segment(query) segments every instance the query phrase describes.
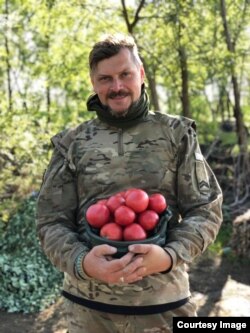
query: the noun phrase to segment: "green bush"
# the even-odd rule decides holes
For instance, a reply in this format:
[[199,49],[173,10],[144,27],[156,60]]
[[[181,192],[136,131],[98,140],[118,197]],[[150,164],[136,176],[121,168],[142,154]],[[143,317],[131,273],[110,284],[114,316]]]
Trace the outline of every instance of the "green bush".
[[60,288],[62,284],[62,274],[53,267],[40,248],[39,241],[36,234],[35,219],[35,214],[36,198],[33,196],[25,201],[18,210],[9,221],[7,229],[2,235],[2,240],[0,248],[1,253],[0,258],[0,308],[12,312],[21,312],[28,313],[41,311],[54,302],[60,293]]

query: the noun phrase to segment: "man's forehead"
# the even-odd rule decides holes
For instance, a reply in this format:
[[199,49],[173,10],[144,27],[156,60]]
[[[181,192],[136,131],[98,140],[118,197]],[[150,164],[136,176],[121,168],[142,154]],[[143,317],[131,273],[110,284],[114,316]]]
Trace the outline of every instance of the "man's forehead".
[[127,49],[123,49],[117,54],[109,58],[101,60],[97,65],[95,70],[95,74],[100,75],[105,75],[117,72],[118,73],[123,71],[128,70],[136,66],[134,62],[131,54],[129,50]]

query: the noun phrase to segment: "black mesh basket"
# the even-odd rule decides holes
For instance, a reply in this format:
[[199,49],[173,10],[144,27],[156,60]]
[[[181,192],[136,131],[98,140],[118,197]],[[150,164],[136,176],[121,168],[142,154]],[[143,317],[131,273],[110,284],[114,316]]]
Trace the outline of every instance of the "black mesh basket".
[[167,209],[160,216],[160,220],[155,229],[151,232],[147,238],[143,240],[133,241],[118,241],[110,240],[106,238],[99,236],[99,229],[94,228],[90,226],[87,222],[87,233],[89,241],[89,247],[91,248],[98,245],[105,244],[112,246],[117,248],[117,252],[112,256],[117,257],[121,257],[128,252],[128,246],[134,244],[155,244],[163,247],[165,245],[166,239],[167,227],[168,223],[172,216],[171,210]]

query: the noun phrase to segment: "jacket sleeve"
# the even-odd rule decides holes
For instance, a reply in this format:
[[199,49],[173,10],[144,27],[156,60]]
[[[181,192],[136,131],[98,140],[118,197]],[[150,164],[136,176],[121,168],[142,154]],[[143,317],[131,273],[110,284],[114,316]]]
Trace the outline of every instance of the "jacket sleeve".
[[173,222],[168,231],[166,249],[172,257],[173,263],[172,270],[177,265],[183,263],[191,263],[193,259],[205,251],[208,246],[214,241],[219,231],[222,221],[222,192],[214,174],[201,153],[194,125],[190,124],[178,146],[178,162],[175,194],[176,192],[177,210],[180,215],[180,219]]
[[45,174],[42,186],[38,197],[36,218],[38,235],[44,252],[51,262],[55,266],[62,272],[66,272],[71,275],[77,275],[75,271],[75,263],[78,256],[88,251],[87,247],[79,239],[76,222],[76,213],[78,204],[78,200],[74,175],[70,169],[67,161],[59,151],[55,148],[51,161]]

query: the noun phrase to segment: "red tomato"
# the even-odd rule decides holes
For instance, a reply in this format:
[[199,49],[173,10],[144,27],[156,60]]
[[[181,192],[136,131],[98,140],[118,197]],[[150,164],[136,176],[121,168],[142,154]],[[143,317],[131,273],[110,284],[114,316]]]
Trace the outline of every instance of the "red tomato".
[[149,202],[148,209],[149,209],[153,210],[159,214],[161,213],[167,208],[167,204],[165,198],[162,194],[158,193],[155,193],[149,196]]
[[130,224],[134,222],[136,215],[134,211],[130,208],[125,206],[121,206],[117,208],[114,213],[115,221],[117,223],[123,226],[129,225]]
[[126,196],[126,205],[131,208],[137,213],[143,212],[143,211],[147,209],[149,201],[149,199],[148,194],[144,191],[140,189],[131,189],[129,193]]
[[124,228],[123,233],[123,237],[125,241],[130,241],[141,240],[146,239],[147,235],[145,230],[140,225],[136,223],[132,223]]
[[118,224],[114,222],[110,222],[102,226],[102,227],[100,230],[100,236],[108,239],[118,241],[122,240],[123,236],[123,231],[122,227]]
[[126,191],[120,191],[122,192],[118,192],[117,195],[119,195],[125,198]]
[[159,216],[155,211],[151,210],[147,210],[139,214],[138,221],[139,223],[146,231],[153,230],[158,223],[159,221]]
[[89,224],[94,227],[96,228],[100,228],[101,227],[109,221],[110,217],[110,213],[108,207],[103,204],[93,204],[87,209],[86,214],[86,218]]
[[126,200],[127,195],[132,191],[137,190],[137,188],[130,188],[124,192],[124,196]]
[[99,200],[95,203],[102,204],[106,205],[106,204],[108,200],[106,199],[101,199]]
[[112,196],[108,199],[106,204],[109,209],[113,214],[115,210],[122,205],[126,204],[125,203],[125,200],[121,195],[117,194]]

